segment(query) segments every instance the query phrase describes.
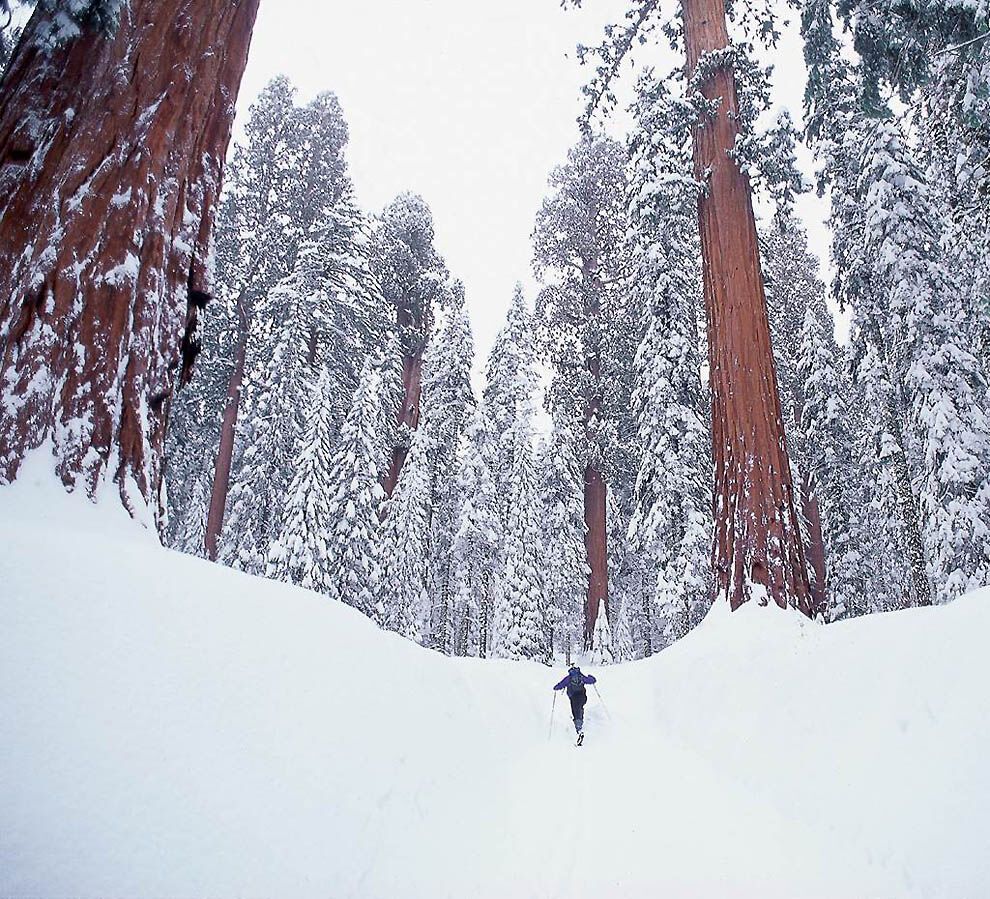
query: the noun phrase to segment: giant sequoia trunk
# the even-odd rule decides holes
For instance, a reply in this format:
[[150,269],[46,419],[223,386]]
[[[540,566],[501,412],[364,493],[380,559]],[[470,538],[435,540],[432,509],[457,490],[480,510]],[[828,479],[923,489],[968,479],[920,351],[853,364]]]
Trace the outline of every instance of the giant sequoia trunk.
[[[404,355],[402,362],[402,400],[397,416],[397,421],[400,431],[415,430],[419,424],[422,374],[422,355],[419,353],[414,355]],[[393,448],[388,469],[383,482],[383,486],[386,496],[391,497],[396,486],[409,449],[405,443],[400,443]]]
[[[589,462],[584,473],[584,506],[586,555],[589,572],[588,586],[585,604],[584,637],[585,649],[591,650],[598,615],[602,609],[608,615],[607,493],[608,485],[599,467]],[[596,344],[586,348],[585,368],[588,373],[588,393],[585,397],[584,408],[585,435],[589,449],[592,445],[602,408],[601,357],[600,345]],[[598,255],[594,254],[584,262],[581,272],[587,289],[584,313],[589,322],[594,322],[601,313],[600,298],[603,292]]]
[[101,483],[112,477],[129,512],[158,514],[164,432],[175,381],[189,379],[198,346],[197,317],[210,296],[207,267],[214,212],[236,99],[259,0],[133,0],[123,8],[116,35],[86,34],[57,47],[50,44],[51,16],[39,8],[29,23],[0,91],[0,383],[0,480],[13,480],[28,451],[50,443],[57,473],[68,488],[83,487],[92,496]]
[[585,471],[584,483],[585,539],[587,558],[590,571],[585,610],[585,648],[591,648],[597,618],[604,606],[604,614],[608,614],[607,600],[608,592],[606,513],[607,485],[601,473],[594,467],[589,465]]
[[[705,67],[699,88],[704,97],[721,101],[717,113],[693,128],[695,175],[708,186],[698,200],[709,351],[713,441],[715,538],[713,561],[717,593],[727,598],[733,610],[753,597],[770,600],[811,614],[808,576],[796,513],[774,365],[749,180],[728,155],[738,133],[736,87],[731,67]],[[688,75],[693,75],[703,55],[728,46],[724,0],[684,0],[682,6]]]
[[810,585],[812,612],[813,617],[824,619],[828,611],[826,573],[826,554],[820,504],[817,495],[817,482],[813,475],[803,474],[801,488],[802,512],[807,525],[808,544],[806,552],[811,574],[815,575]]

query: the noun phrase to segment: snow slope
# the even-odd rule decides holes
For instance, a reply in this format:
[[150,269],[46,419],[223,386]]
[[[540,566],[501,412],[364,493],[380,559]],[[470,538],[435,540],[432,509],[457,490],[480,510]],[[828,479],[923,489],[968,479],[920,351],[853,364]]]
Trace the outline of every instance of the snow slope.
[[0,897],[476,897],[745,897],[803,899],[990,896],[990,655],[990,590],[939,609],[901,613],[822,628],[767,609],[712,616],[691,636],[653,660],[596,671],[609,712],[590,694],[586,747],[574,749],[561,701],[548,742],[551,685],[564,673],[532,664],[447,659],[378,630],[357,613],[302,590],[255,579],[164,550],[114,509],[63,496],[38,475],[0,492]]

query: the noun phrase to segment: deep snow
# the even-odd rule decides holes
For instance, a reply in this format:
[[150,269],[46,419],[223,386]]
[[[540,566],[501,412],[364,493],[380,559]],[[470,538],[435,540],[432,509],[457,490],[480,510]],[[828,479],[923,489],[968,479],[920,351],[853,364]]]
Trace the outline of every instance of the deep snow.
[[553,685],[564,673],[534,664],[448,659],[378,630],[357,613],[302,590],[260,580],[163,549],[114,507],[65,496],[39,471],[0,492],[0,897],[457,897],[618,897],[843,899],[990,896],[990,590],[945,607],[879,616],[824,628],[774,610],[755,608],[711,616],[695,633],[652,660],[595,670],[611,718],[591,692],[585,747],[575,749],[564,701],[557,703],[552,739],[547,740]]

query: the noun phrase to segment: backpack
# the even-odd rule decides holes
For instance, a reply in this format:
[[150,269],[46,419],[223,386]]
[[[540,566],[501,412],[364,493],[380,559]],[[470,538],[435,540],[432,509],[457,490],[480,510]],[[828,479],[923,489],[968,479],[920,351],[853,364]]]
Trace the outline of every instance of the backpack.
[[581,693],[585,693],[584,676],[579,670],[569,672],[567,687],[567,694],[571,696]]

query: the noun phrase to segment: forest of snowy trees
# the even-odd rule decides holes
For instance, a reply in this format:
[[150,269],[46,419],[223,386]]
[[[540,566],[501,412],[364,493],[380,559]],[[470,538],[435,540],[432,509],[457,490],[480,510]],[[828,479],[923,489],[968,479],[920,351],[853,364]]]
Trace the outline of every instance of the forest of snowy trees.
[[[90,491],[112,479],[129,511],[155,522],[168,545],[253,574],[299,584],[354,607],[384,627],[446,654],[546,661],[586,652],[600,664],[652,655],[688,633],[716,600],[778,602],[822,621],[947,601],[990,581],[990,14],[985,4],[930,3],[919,13],[898,4],[804,0],[799,4],[808,80],[803,127],[768,117],[770,72],[757,61],[779,34],[772,6],[733,3],[728,23],[721,0],[689,0],[678,14],[653,0],[631,0],[628,18],[578,55],[592,66],[583,132],[551,175],[532,227],[533,295],[518,285],[487,361],[476,361],[464,287],[435,247],[433,215],[425,198],[404,192],[378,212],[360,208],[347,168],[348,122],[332,92],[302,104],[286,78],[273,80],[256,99],[219,179],[256,4],[169,2],[201,43],[198,95],[167,116],[153,102],[156,73],[136,79],[126,100],[99,101],[103,76],[156,40],[144,0],[41,0],[21,36],[1,30],[0,159],[0,481],[14,479],[26,452],[50,441],[63,482]],[[821,203],[830,203],[833,282],[825,285],[792,201],[805,186],[793,153],[798,140],[814,150]],[[635,85],[629,134],[621,141],[599,127],[621,65],[633,51],[660,41],[684,55],[672,71],[643,70]],[[103,158],[95,135],[111,125],[132,135],[114,158]],[[78,298],[89,292],[129,304],[126,322]],[[101,334],[110,333],[106,365],[92,360]],[[837,311],[850,321],[849,341],[836,339]],[[102,180],[82,189],[77,172],[97,169]],[[135,172],[127,146],[147,147]],[[92,216],[114,225],[94,234]],[[211,41],[238,52],[211,54]]]

